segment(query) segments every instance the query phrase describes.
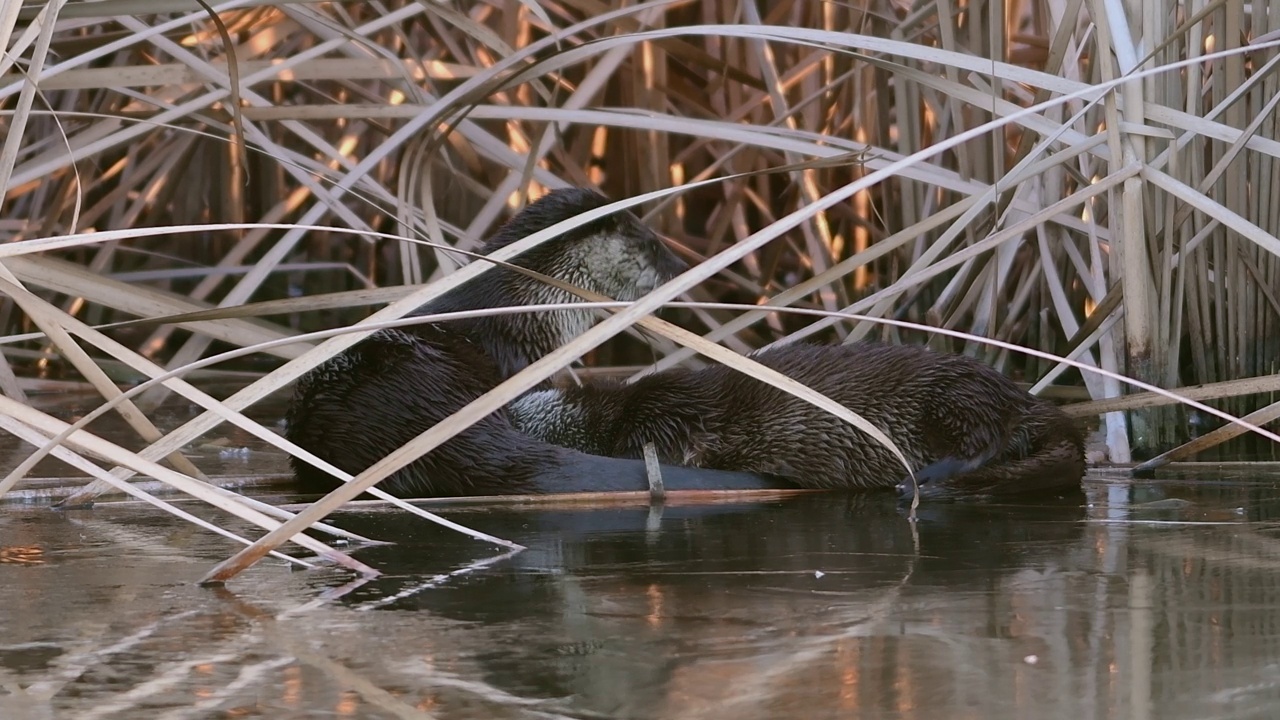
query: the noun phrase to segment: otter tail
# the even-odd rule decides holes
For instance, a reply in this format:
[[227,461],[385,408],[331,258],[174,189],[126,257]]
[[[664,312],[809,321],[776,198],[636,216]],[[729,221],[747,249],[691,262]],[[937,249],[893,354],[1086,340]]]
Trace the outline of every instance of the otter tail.
[[[931,499],[968,499],[981,500],[1041,494],[1079,493],[1085,468],[1083,438],[1073,422],[1053,406],[1045,406],[1042,410],[1027,418],[1017,432],[1020,436],[1006,452],[990,459],[968,459],[946,458],[922,469],[917,475],[921,497]],[[904,498],[910,498],[914,491],[909,478],[897,487]]]

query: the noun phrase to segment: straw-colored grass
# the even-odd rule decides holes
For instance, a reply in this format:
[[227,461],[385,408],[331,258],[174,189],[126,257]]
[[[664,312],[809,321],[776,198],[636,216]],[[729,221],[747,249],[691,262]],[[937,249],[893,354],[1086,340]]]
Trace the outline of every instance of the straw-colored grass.
[[[706,356],[740,366],[732,353],[813,336],[828,341],[877,336],[974,353],[1041,392],[1051,383],[1081,385],[1094,403],[1072,412],[1102,416],[1110,459],[1170,450],[1152,463],[1185,456],[1246,430],[1230,424],[1189,446],[1183,407],[1125,395],[1124,375],[1148,390],[1192,386],[1204,412],[1264,424],[1280,416],[1275,396],[1280,354],[1280,11],[1272,3],[1079,0],[1005,2],[729,3],[494,0],[489,3],[279,3],[251,0],[213,5],[219,23],[195,0],[0,3],[0,187],[0,277],[5,429],[100,478],[78,500],[140,472],[185,485],[201,473],[181,450],[227,421],[289,452],[302,452],[242,413],[331,355],[488,266],[448,251],[471,250],[531,193],[563,185],[592,185],[629,204],[684,248],[697,267],[516,376],[304,513],[262,516],[232,493],[217,496],[271,532],[250,553],[260,555],[373,482],[582,356],[620,363],[648,360],[609,339],[643,325],[664,367]],[[85,379],[140,437],[131,450],[22,406],[24,387],[65,376]],[[181,378],[196,367],[244,368],[246,358],[277,365],[229,397],[212,398]],[[159,393],[179,393],[207,410],[175,430],[149,418]],[[712,303],[679,311],[684,331],[648,316],[681,296]],[[117,388],[120,366],[154,380],[145,393]],[[355,333],[295,339],[299,333],[355,325]],[[0,490],[19,483],[32,461],[0,482]],[[111,473],[81,466],[102,457]]]

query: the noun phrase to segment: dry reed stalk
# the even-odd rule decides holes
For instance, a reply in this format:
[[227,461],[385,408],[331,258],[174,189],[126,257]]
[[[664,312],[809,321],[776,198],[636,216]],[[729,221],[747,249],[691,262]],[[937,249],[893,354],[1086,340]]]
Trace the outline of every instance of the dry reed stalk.
[[[556,357],[563,366],[677,294],[764,307],[747,314],[712,304],[685,314],[707,337],[737,351],[814,336],[857,339],[872,333],[978,354],[1042,389],[1055,380],[1083,384],[1096,402],[1121,394],[1117,372],[1165,388],[1266,377],[1280,371],[1280,203],[1269,202],[1280,182],[1279,11],[1270,4],[1043,0],[1014,3],[793,3],[738,7],[708,3],[501,2],[456,9],[408,1],[340,6],[253,1],[215,5],[232,47],[196,3],[107,1],[0,10],[0,121],[6,136],[0,152],[0,264],[41,297],[165,370],[178,372],[210,354],[213,340],[272,353],[285,364],[138,454],[151,461],[177,451],[368,332],[471,274],[440,245],[470,249],[530,192],[567,184],[597,184],[615,198],[647,196],[649,222],[710,262]],[[58,328],[10,303],[0,308],[5,343],[0,390],[21,398],[20,379],[56,379],[70,361],[94,375]],[[1113,460],[1167,448],[1181,439],[1180,414],[1135,402],[1105,415]],[[278,342],[299,331],[354,325],[367,303],[391,303],[350,334],[312,346]],[[1270,402],[1256,394],[1227,399],[1220,409],[1244,415]],[[661,368],[693,358],[694,351],[663,342]],[[970,336],[997,337],[1040,353],[990,350]],[[125,320],[183,317],[146,335]],[[925,321],[960,334],[932,333],[876,320]],[[818,321],[763,306],[840,311]],[[293,312],[280,324],[265,322],[255,312]],[[242,130],[247,158],[227,144]],[[415,285],[378,294],[368,286]],[[611,360],[634,360],[618,345]],[[97,379],[105,399],[120,395]]]

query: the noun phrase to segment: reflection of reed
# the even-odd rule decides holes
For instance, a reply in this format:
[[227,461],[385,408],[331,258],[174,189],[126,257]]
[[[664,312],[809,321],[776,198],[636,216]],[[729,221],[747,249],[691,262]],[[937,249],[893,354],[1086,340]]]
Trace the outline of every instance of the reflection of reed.
[[770,617],[793,620],[774,624],[740,660],[697,661],[674,674],[667,704],[660,717],[714,718],[729,710],[735,718],[777,717],[786,709],[812,708],[804,717],[832,716],[930,718],[968,708],[976,716],[1044,717],[1026,712],[1042,709],[1046,694],[1043,680],[1065,677],[1074,660],[1058,640],[1064,637],[1053,607],[1061,607],[1070,594],[1065,576],[1055,571],[1027,570],[1025,575],[981,589],[945,588],[922,592],[913,587],[850,594],[833,607],[829,597],[813,598],[806,607],[769,608]]
[[23,565],[40,565],[45,563],[44,553],[43,549],[37,546],[6,546],[0,548],[0,563]]
[[[592,656],[567,677],[575,697],[595,711],[616,716],[690,717],[777,717],[788,708],[810,708],[816,717],[836,708],[905,717],[928,717],[940,707],[985,707],[995,698],[1006,699],[1073,662],[1053,657],[1060,638],[1067,636],[1054,609],[1070,605],[1072,575],[1059,571],[1057,557],[1079,549],[1059,541],[1079,532],[1074,523],[1042,523],[1039,532],[1020,528],[1004,539],[991,537],[990,557],[1021,554],[1028,562],[992,570],[976,557],[955,554],[945,541],[933,548],[926,530],[919,553],[911,551],[910,529],[901,520],[847,512],[841,526],[814,514],[812,504],[795,514],[820,527],[840,528],[833,533],[755,533],[750,554],[769,568],[741,573],[717,569],[726,556],[716,539],[734,537],[703,525],[691,531],[689,542],[700,542],[694,567],[665,568],[655,557],[638,567],[645,582],[643,591],[631,585],[627,565],[611,564],[606,547],[574,558],[597,570],[590,578],[569,576],[560,581],[574,588],[572,606],[584,605],[586,615],[559,627],[569,645],[590,647]],[[1042,699],[1042,691],[1022,691],[1030,708]],[[955,524],[981,521],[962,513]],[[932,519],[934,529],[947,517]]]
[[1149,567],[1155,586],[1155,633],[1154,674],[1167,680],[1154,686],[1158,699],[1171,700],[1186,694],[1177,680],[1191,676],[1204,677],[1210,686],[1209,699],[1220,703],[1232,698],[1255,703],[1280,701],[1280,684],[1275,681],[1275,669],[1280,663],[1280,623],[1274,614],[1280,592],[1280,542],[1273,526],[1258,528],[1242,525],[1231,527],[1202,528],[1175,533],[1151,531],[1134,540],[1134,559]]
[[[1076,544],[1064,544],[1026,535],[1026,561],[997,572],[962,566],[949,572],[917,572],[902,588],[880,578],[876,588],[732,593],[690,600],[680,585],[649,585],[646,597],[623,599],[598,582],[589,585],[612,618],[644,617],[651,634],[664,626],[673,643],[699,650],[672,656],[657,649],[642,658],[643,642],[628,643],[626,659],[606,653],[593,664],[592,676],[615,678],[610,692],[582,693],[611,699],[600,711],[638,714],[648,701],[643,690],[630,702],[619,698],[616,680],[637,665],[673,665],[656,717],[776,717],[805,708],[804,717],[836,716],[838,707],[858,717],[929,718],[945,712],[958,717],[1205,717],[1176,710],[1221,688],[1235,687],[1226,668],[1243,668],[1250,682],[1277,656],[1273,617],[1278,587],[1249,577],[1271,569],[1272,538],[1241,527],[1193,530],[1187,542],[1170,542],[1168,529],[1092,524]],[[1240,637],[1239,617],[1268,623],[1254,639]],[[1172,583],[1166,573],[1189,573],[1188,561],[1213,568]],[[634,622],[631,634],[619,626],[610,633],[619,637],[644,637]],[[1188,677],[1191,667],[1218,670],[1218,675]],[[1149,558],[1147,544],[1158,550],[1163,568]],[[1187,583],[1205,598],[1189,598],[1181,590]],[[1221,586],[1241,587],[1229,600]],[[1246,682],[1249,692],[1261,692],[1256,683]],[[1038,562],[1033,551],[1039,544],[1044,552]],[[692,622],[685,605],[696,604]],[[1211,636],[1179,641],[1186,634]],[[931,555],[927,536],[921,553]],[[612,673],[601,663],[618,662]]]
[[[469,509],[458,514],[503,535],[520,528],[528,550],[477,571],[475,545],[439,529],[423,533],[416,520],[385,512],[343,515],[341,523],[360,533],[377,527],[402,544],[361,550],[362,558],[390,571],[384,577],[347,587],[339,574],[291,573],[269,564],[218,594],[191,587],[206,558],[224,552],[178,522],[134,531],[135,510],[109,507],[0,525],[0,545],[43,548],[47,563],[39,567],[2,566],[6,634],[0,641],[0,668],[57,716],[197,718],[205,711],[273,717],[324,711],[347,717],[421,717],[836,718],[1184,718],[1257,716],[1280,694],[1273,672],[1280,655],[1275,528],[1270,524],[1174,527],[1143,524],[1144,513],[1193,519],[1265,498],[1255,491],[1180,491],[1186,502],[1109,507],[1093,492],[1089,514],[1133,521],[1096,523],[1080,508],[934,507],[912,528],[895,503],[862,496],[841,505],[819,496],[733,508]],[[1248,517],[1270,516],[1249,504]]]
[[[643,209],[691,260],[716,262],[717,276],[686,291],[752,306],[750,313],[705,306],[681,318],[734,350],[813,335],[943,341],[939,335],[775,313],[766,304],[862,312],[876,319],[903,318],[1076,355],[1085,365],[1129,370],[1163,386],[1266,376],[1276,372],[1279,215],[1270,199],[1276,156],[1273,3],[1234,1],[1188,16],[1187,2],[1085,2],[657,3],[500,1],[459,5],[395,0],[385,3],[251,3],[218,10],[227,38],[207,12],[185,3],[7,3],[0,23],[0,103],[6,131],[0,162],[5,291],[0,387],[6,399],[95,377],[94,398],[153,371],[152,361],[188,370],[218,342],[243,348],[319,327],[346,326],[394,296],[394,289],[453,275],[465,250],[532,192],[563,184],[598,184],[613,198],[680,189]],[[154,460],[167,455],[182,473],[189,446],[291,378],[268,368],[303,351],[292,344],[257,348],[239,372],[207,367],[207,375],[252,382],[253,392],[230,398],[160,441],[151,406],[123,414]],[[1112,458],[1125,459],[1130,436],[1153,448],[1175,444],[1198,419],[1143,406],[1131,416],[1107,413]],[[965,340],[962,346],[1036,386],[1055,381],[1063,366]],[[692,354],[660,339],[649,348],[627,340],[600,349],[595,360],[673,363]],[[1255,409],[1274,382],[1204,390],[1237,414]],[[1091,398],[1120,396],[1119,383],[1070,373]],[[141,319],[102,334],[86,326]]]

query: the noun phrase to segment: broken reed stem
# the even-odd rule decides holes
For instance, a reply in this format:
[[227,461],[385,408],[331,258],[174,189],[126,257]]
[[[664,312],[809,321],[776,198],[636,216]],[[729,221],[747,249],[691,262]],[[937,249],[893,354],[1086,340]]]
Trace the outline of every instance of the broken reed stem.
[[[744,349],[816,334],[862,336],[876,320],[938,318],[959,344],[993,335],[1055,358],[1078,339],[1081,355],[1063,382],[1131,355],[1128,374],[1199,400],[1237,397],[1219,417],[1247,414],[1265,401],[1242,396],[1273,392],[1280,354],[1280,204],[1250,201],[1276,195],[1280,129],[1273,112],[1245,118],[1243,108],[1269,108],[1277,96],[1275,20],[1266,4],[1235,3],[1165,23],[1182,6],[1086,0],[960,5],[943,0],[903,16],[884,0],[863,7],[794,2],[742,17],[731,3],[702,7],[693,26],[684,3],[606,3],[581,22],[559,5],[528,13],[520,0],[502,0],[442,23],[420,21],[433,4],[307,6],[314,22],[345,29],[331,34],[296,25],[287,8],[218,11],[252,59],[235,58],[203,10],[111,21],[130,31],[90,43],[78,20],[107,10],[74,4],[22,8],[0,20],[0,109],[11,120],[1,155],[0,254],[19,281],[88,325],[193,311],[192,338],[166,330],[143,340],[121,327],[111,337],[160,366],[194,361],[213,337],[242,348],[316,326],[344,326],[363,314],[360,301],[293,307],[281,326],[250,316],[218,316],[196,297],[226,306],[299,294],[307,299],[449,270],[427,245],[392,253],[357,236],[388,223],[469,248],[488,232],[515,196],[560,184],[599,184],[614,199],[689,184],[684,192],[646,197],[660,205],[650,221],[704,258],[752,240],[779,217],[798,232],[754,245],[701,291],[750,304],[867,311],[870,320],[811,321],[763,310],[740,318],[700,315],[713,340]],[[290,362],[222,404],[236,414],[359,337],[314,350],[279,345],[268,351]],[[0,384],[20,398],[19,381],[57,369],[44,338],[28,336],[7,348]],[[1087,381],[1095,401],[1067,407],[1078,415],[1158,407],[1168,402],[1144,393],[1101,401],[1116,386]],[[224,418],[207,413],[139,454],[153,461],[212,430]],[[113,273],[202,269],[209,275],[125,282]],[[996,356],[1002,370],[1034,373],[1040,366],[1013,352]],[[23,337],[31,324],[10,307],[0,332]],[[207,203],[180,191],[193,176],[210,181]],[[91,249],[68,237],[84,227],[110,243]],[[241,217],[264,222],[249,232],[208,222]],[[1181,352],[1148,368],[1142,346]],[[386,319],[429,296],[407,291]],[[183,225],[185,234],[163,238],[141,228]],[[900,341],[943,335],[903,325]],[[830,196],[893,166],[837,203]],[[410,141],[423,143],[417,162],[399,163]],[[50,237],[37,255],[17,240]],[[54,22],[24,35],[37,11]],[[217,272],[256,259],[243,277]],[[251,190],[226,187],[244,170]],[[227,150],[232,136],[243,142],[249,157]],[[422,182],[402,181],[404,172],[428,173]],[[327,215],[332,228],[306,228]]]

